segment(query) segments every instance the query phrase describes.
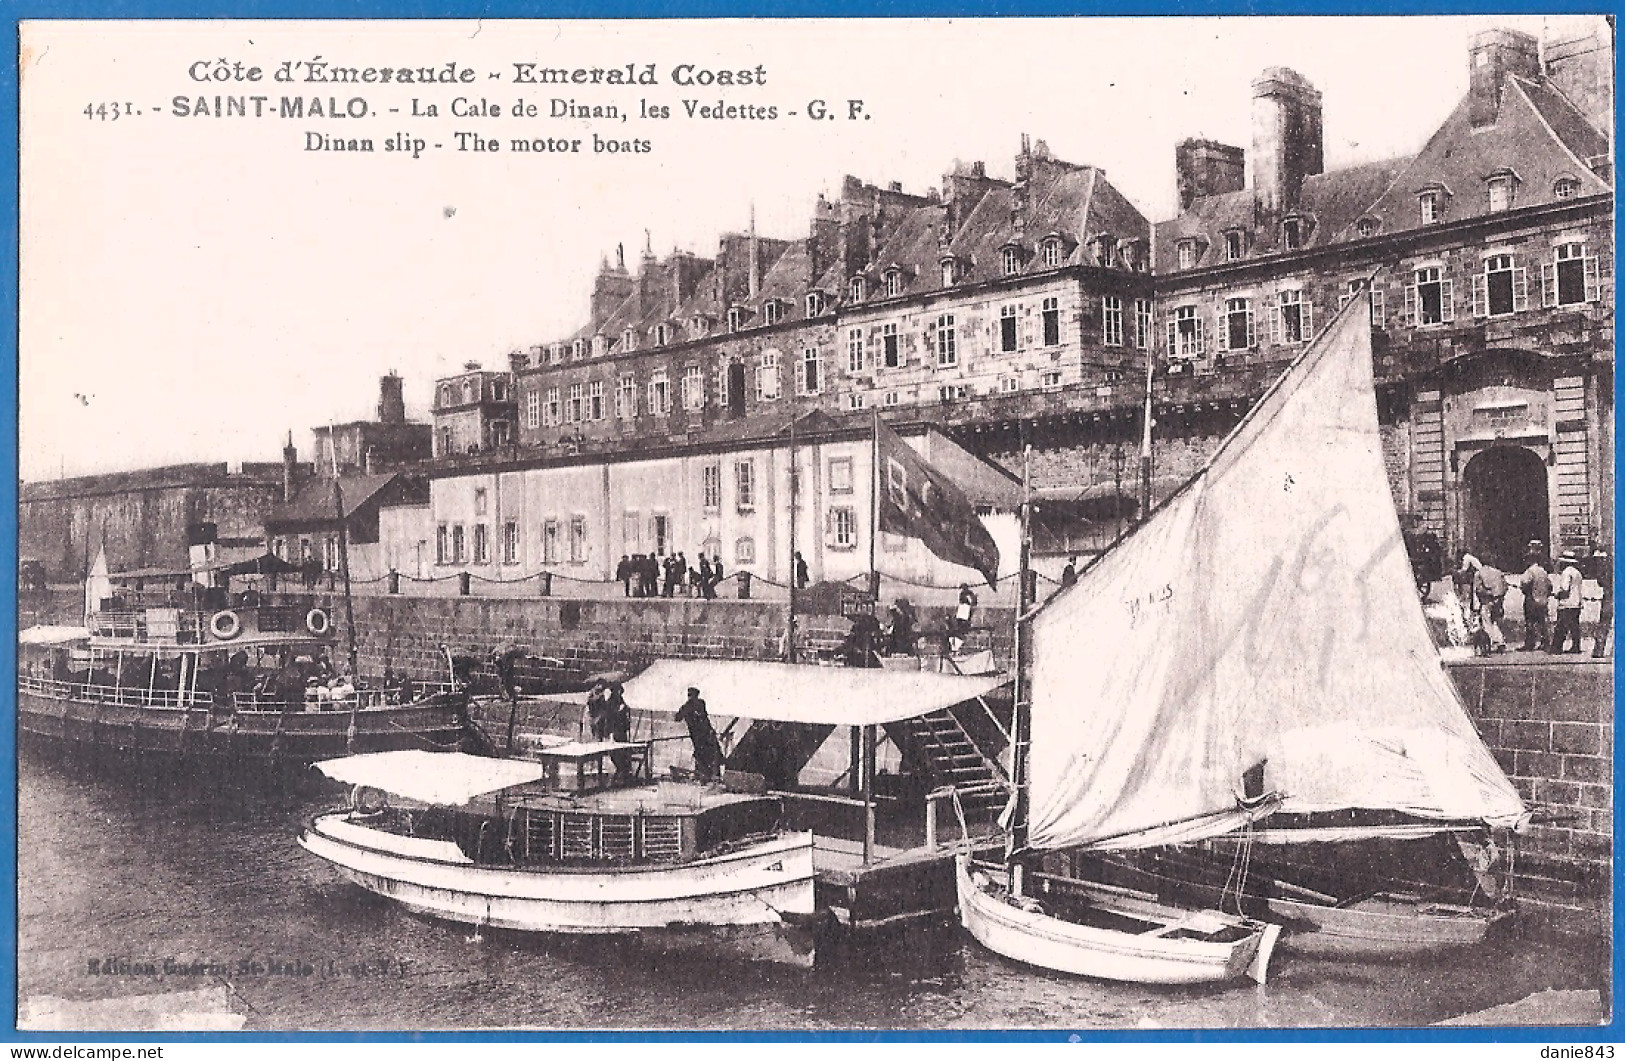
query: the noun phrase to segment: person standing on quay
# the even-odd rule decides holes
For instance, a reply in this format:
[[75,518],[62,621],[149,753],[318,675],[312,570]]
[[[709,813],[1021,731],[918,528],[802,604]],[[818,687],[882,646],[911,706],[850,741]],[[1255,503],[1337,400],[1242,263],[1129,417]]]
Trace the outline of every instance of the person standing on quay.
[[796,585],[798,590],[807,588],[809,581],[809,568],[801,553],[797,550],[794,554],[794,576],[796,580]]
[[1551,579],[1544,566],[1539,542],[1531,542],[1527,568],[1518,580],[1523,596],[1523,612],[1525,628],[1523,651],[1543,651],[1547,647],[1548,635],[1548,616],[1552,585]]
[[686,723],[693,748],[696,778],[702,782],[715,780],[720,774],[722,763],[722,754],[719,739],[709,718],[707,706],[697,687],[688,687],[687,699],[675,715],[676,721]]
[[[1580,614],[1583,597],[1583,577],[1578,568],[1577,554],[1571,549],[1563,551],[1558,565],[1559,573],[1553,581],[1553,593],[1557,600],[1557,619],[1549,650],[1553,654],[1560,654],[1567,651],[1577,654],[1581,651]],[[1572,650],[1566,650],[1565,646],[1572,637]]]
[[701,598],[708,600],[715,598],[714,588],[712,580],[713,576],[713,571],[709,557],[701,551],[699,558],[697,573],[697,580]]
[[1612,593],[1613,566],[1611,558],[1606,550],[1599,549],[1592,552],[1593,574],[1601,592],[1598,623],[1595,638],[1593,658],[1607,658],[1610,638],[1612,634],[1614,613]]
[[628,556],[623,554],[616,568],[615,578],[623,583],[623,590],[626,597],[631,597],[631,563]]
[[1500,570],[1490,565],[1478,563],[1474,580],[1474,591],[1480,606],[1480,624],[1489,637],[1489,653],[1506,652],[1506,641],[1500,626],[1504,613],[1504,601],[1507,590],[1507,580]]

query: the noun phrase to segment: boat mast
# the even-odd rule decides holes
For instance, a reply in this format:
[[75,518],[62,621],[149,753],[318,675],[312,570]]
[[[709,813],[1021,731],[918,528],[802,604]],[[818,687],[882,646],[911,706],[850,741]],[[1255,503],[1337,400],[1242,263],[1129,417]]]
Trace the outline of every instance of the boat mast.
[[868,558],[870,593],[871,598],[878,610],[878,602],[880,598],[880,582],[877,564],[876,544],[878,537],[878,483],[881,472],[879,458],[879,433],[880,421],[878,406],[872,412],[871,464],[870,473],[870,505],[869,554]]
[[798,482],[795,432],[796,416],[792,410],[789,422],[789,574],[789,596],[784,657],[787,663],[796,663],[796,612],[799,577],[797,558],[797,512]]
[[1154,357],[1152,346],[1148,343],[1144,398],[1142,447],[1140,459],[1140,494],[1139,518],[1142,523],[1149,515],[1152,503],[1151,487],[1152,467],[1152,392]]
[[1010,877],[1009,888],[1013,895],[1022,895],[1023,869],[1015,855],[1028,845],[1028,756],[1031,720],[1030,685],[1027,674],[1030,663],[1031,649],[1025,613],[1031,605],[1030,582],[1031,539],[1030,534],[1031,482],[1030,466],[1031,444],[1023,442],[1023,450],[1018,585],[1015,631],[1015,657],[1014,708],[1011,731],[1013,802],[1006,857]]
[[358,660],[347,544],[347,530],[336,451],[336,432],[330,422],[329,429],[329,445],[333,478],[334,503],[339,532],[339,565],[344,588],[344,597],[349,668],[352,682],[358,679]]

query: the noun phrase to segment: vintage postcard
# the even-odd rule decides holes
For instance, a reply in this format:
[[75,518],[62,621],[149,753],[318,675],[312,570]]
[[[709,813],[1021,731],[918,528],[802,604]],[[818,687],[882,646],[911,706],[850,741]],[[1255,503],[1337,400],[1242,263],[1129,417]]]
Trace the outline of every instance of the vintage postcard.
[[21,24],[16,1017],[23,1032],[910,1031],[1138,1031],[1603,1026],[1612,1021],[1615,37],[1606,17],[1553,14],[1375,18],[717,19],[562,21],[34,21]]

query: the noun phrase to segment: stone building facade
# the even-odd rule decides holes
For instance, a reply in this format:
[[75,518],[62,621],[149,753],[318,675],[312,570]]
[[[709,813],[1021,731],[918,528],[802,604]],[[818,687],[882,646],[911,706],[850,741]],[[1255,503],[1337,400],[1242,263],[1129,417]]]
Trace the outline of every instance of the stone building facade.
[[332,478],[336,466],[339,476],[373,474],[386,469],[424,461],[432,456],[431,425],[409,421],[405,409],[402,378],[392,372],[380,378],[380,398],[375,419],[312,427],[314,465],[317,475]]
[[1372,286],[1382,434],[1397,508],[1453,548],[1473,548],[1506,565],[1531,538],[1583,549],[1613,538],[1612,42],[1599,32],[1540,42],[1520,33],[1490,31],[1471,42],[1469,92],[1417,154],[1325,172],[1321,93],[1294,71],[1273,67],[1254,81],[1249,147],[1186,139],[1174,149],[1179,214],[1152,226],[1098,168],[1061,161],[1024,137],[1011,180],[990,176],[983,164],[956,165],[939,188],[917,195],[848,177],[836,201],[818,200],[805,238],[773,241],[751,232],[722,236],[715,257],[645,252],[637,271],[604,261],[580,332],[511,356],[518,460],[567,459],[594,447],[669,445],[728,423],[812,408],[835,414],[878,408],[887,419],[936,425],[970,450],[1015,471],[1027,446],[1043,502],[1108,541],[1107,519],[1084,502],[1131,484],[1112,517],[1137,506],[1147,373],[1152,372],[1153,501],[1193,472],[1264,389],[1359,289]]
[[1453,548],[1470,548],[1499,566],[1517,566],[1530,539],[1583,550],[1613,537],[1613,178],[1608,138],[1560,88],[1569,58],[1541,64],[1538,42],[1522,34],[1493,30],[1472,41],[1470,91],[1417,155],[1322,173],[1320,95],[1293,71],[1271,69],[1254,82],[1253,181],[1243,185],[1240,149],[1200,142],[1180,145],[1181,214],[1156,227],[1159,333],[1169,380],[1210,381],[1214,393],[1250,399],[1252,369],[1274,376],[1355,293],[1370,285],[1383,433],[1396,506]]
[[461,375],[436,380],[433,404],[433,456],[444,457],[504,448],[516,441],[514,432],[516,408],[511,372],[484,370],[476,360],[465,363]]

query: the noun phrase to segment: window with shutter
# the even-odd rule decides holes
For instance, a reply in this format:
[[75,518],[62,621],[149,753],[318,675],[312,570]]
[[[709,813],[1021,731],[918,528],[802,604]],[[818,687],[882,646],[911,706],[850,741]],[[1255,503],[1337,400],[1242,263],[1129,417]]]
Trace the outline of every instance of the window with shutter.
[[1417,285],[1408,283],[1405,287],[1405,304],[1404,319],[1409,326],[1414,327],[1419,326],[1418,311],[1419,300],[1418,298]]
[[1483,272],[1473,278],[1473,313],[1475,317],[1511,315],[1515,310],[1516,304],[1515,289],[1515,273],[1512,256],[1497,254],[1485,259]]
[[1513,300],[1513,312],[1525,312],[1529,307],[1529,297],[1526,267],[1517,267],[1512,270]]
[[1215,343],[1216,352],[1227,352],[1229,348],[1229,330],[1227,326],[1227,302],[1222,300],[1217,305],[1216,317],[1218,325]]
[[1441,317],[1443,323],[1452,323],[1454,319],[1454,307],[1453,280],[1445,279],[1440,283]]
[[1590,302],[1599,301],[1601,293],[1599,259],[1589,255],[1584,258],[1584,281],[1585,301]]
[[1553,305],[1564,306],[1593,300],[1598,296],[1597,285],[1598,273],[1594,259],[1587,256],[1585,245],[1579,242],[1569,242],[1557,246],[1554,253],[1555,269]]
[[1542,307],[1551,307],[1557,304],[1556,270],[1553,263],[1543,263],[1541,269]]

